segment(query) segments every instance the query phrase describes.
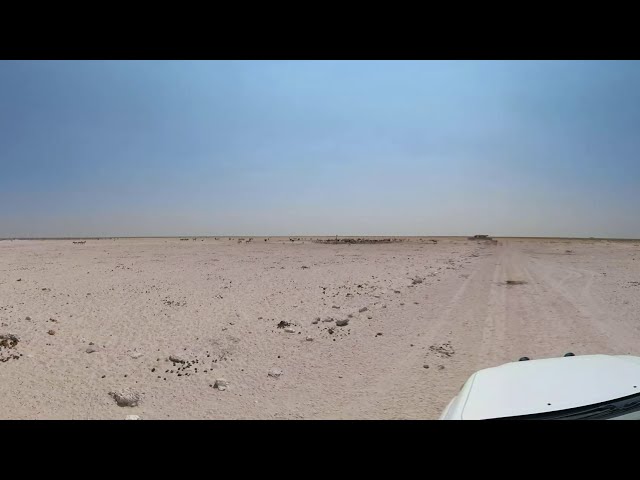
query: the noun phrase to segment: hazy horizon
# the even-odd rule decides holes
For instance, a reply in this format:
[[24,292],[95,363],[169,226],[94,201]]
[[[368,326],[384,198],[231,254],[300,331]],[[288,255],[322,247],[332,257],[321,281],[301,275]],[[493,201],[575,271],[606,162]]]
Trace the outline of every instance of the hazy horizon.
[[640,238],[640,162],[637,158],[640,147],[640,63],[633,61],[237,61],[109,61],[0,61],[0,237],[251,236],[464,236],[476,234],[521,237]]

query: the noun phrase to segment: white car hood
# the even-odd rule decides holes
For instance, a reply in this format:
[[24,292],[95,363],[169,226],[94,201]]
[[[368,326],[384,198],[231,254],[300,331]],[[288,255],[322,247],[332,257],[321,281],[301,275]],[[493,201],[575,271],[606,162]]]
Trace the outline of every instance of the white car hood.
[[580,407],[608,401],[640,393],[640,357],[599,355],[586,355],[515,362],[479,371],[468,380],[458,395],[451,402],[443,414],[442,419],[485,419],[537,414]]

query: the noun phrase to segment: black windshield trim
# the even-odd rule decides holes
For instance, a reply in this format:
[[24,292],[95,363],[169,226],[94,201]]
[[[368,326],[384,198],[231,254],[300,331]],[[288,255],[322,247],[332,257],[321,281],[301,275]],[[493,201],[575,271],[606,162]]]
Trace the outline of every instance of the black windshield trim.
[[604,402],[563,410],[533,414],[506,417],[492,418],[487,420],[556,420],[569,419],[573,420],[590,419],[595,419],[604,420],[617,417],[640,410],[640,393]]

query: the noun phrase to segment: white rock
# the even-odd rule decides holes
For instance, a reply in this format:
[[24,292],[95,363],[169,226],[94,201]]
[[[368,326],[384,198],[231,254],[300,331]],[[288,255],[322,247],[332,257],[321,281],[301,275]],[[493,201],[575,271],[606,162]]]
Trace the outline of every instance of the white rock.
[[109,395],[113,397],[119,407],[133,407],[137,406],[140,400],[140,396],[138,393],[129,391],[116,391],[114,392],[109,392]]
[[186,363],[186,360],[182,357],[178,355],[170,355],[169,358],[169,360],[175,363]]
[[294,329],[290,327],[287,327],[283,330],[287,333],[295,333],[295,329]]
[[275,378],[279,378],[283,373],[283,372],[281,369],[277,368],[273,368],[268,372],[268,376]]
[[130,354],[131,358],[136,359],[141,358],[139,357],[143,356],[143,353],[139,352],[134,352]]
[[309,336],[307,336],[306,339],[306,341],[312,341],[314,340],[313,337]]
[[125,420],[141,420],[140,416],[136,415],[127,415],[125,418]]
[[221,391],[225,391],[228,387],[228,382],[227,380],[223,378],[219,378],[218,380],[217,378],[214,384],[214,388],[216,388]]

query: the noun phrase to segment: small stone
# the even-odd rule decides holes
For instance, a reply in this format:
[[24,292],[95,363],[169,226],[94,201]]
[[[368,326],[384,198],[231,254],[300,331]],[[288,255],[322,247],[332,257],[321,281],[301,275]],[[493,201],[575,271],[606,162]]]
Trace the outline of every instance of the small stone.
[[88,347],[85,351],[87,354],[94,353],[98,351],[98,349],[94,347]]
[[215,380],[214,387],[221,391],[225,391],[228,387],[228,382],[225,378],[220,378]]
[[15,346],[19,343],[20,339],[17,335],[13,334],[1,334],[0,337],[0,347],[11,348],[15,347]]
[[50,335],[54,335],[57,333],[53,330],[49,330],[47,333]]
[[342,307],[335,305],[333,305],[332,308],[336,309],[340,309]]
[[428,364],[424,364],[423,367],[423,368],[428,369],[429,367],[429,365]]
[[137,393],[129,391],[116,391],[114,392],[109,392],[109,395],[113,397],[119,407],[133,407],[138,406],[140,399],[140,395]]
[[131,358],[136,359],[141,358],[139,357],[143,356],[143,353],[139,352],[135,352],[131,354]]
[[318,324],[320,321],[321,320],[320,317],[316,317],[312,322],[312,324]]
[[349,319],[339,319],[337,320],[336,321],[336,326],[344,326],[348,325],[349,321]]
[[312,341],[314,340],[313,337],[309,336],[307,336],[306,339],[306,341]]
[[401,301],[400,306],[404,306],[406,304],[402,302]]
[[169,360],[175,363],[182,363],[180,364],[186,363],[186,361],[183,357],[176,355],[170,355],[169,358]]
[[334,321],[333,317],[330,317],[328,316],[323,319],[323,322],[327,323],[332,322]]
[[141,420],[140,416],[136,415],[127,415],[125,418],[125,420]]
[[25,319],[25,320],[30,321],[31,319],[31,317],[30,316],[26,316]]
[[359,313],[362,313],[367,311],[368,309],[367,307],[363,307],[359,309]]
[[374,318],[370,315],[366,317],[369,319],[371,319]]
[[21,278],[18,278],[17,281],[20,282],[21,280]]
[[268,372],[268,376],[275,378],[279,378],[283,373],[283,372],[281,369],[277,368],[273,368]]
[[399,294],[402,292],[399,290],[394,290],[394,293]]
[[351,313],[346,316],[349,318],[353,318],[353,313],[352,315]]
[[294,329],[290,327],[287,327],[283,330],[287,333],[295,333],[295,330]]

